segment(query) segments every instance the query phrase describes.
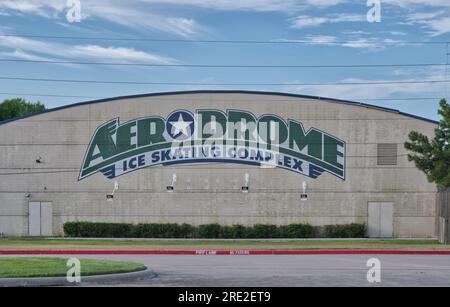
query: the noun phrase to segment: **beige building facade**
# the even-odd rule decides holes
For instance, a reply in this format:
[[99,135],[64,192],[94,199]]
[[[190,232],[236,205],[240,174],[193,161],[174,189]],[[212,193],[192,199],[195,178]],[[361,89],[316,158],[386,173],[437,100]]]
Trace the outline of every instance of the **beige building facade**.
[[0,232],[8,236],[63,236],[63,224],[68,221],[124,222],[131,223],[158,222],[200,224],[215,223],[230,225],[309,223],[316,226],[331,224],[367,223],[371,237],[436,237],[436,186],[427,182],[423,174],[409,162],[403,144],[412,129],[432,136],[438,123],[397,111],[354,102],[290,94],[240,91],[192,91],[121,97],[69,105],[42,113],[0,123]]

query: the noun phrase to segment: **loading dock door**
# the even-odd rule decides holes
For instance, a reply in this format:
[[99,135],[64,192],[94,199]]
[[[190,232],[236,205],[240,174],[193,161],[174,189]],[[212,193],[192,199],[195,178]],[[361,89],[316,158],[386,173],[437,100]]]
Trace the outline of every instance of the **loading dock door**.
[[52,223],[53,219],[52,208],[52,203],[48,202],[29,202],[29,236],[52,236],[52,227],[53,227]]
[[385,202],[369,202],[368,207],[368,233],[369,237],[389,238],[393,237],[393,203]]

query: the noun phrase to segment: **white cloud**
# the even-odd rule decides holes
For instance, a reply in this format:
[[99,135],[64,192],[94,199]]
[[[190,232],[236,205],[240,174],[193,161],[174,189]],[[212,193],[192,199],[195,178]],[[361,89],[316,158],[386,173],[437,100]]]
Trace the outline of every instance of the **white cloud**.
[[[38,56],[38,55],[26,52],[20,49],[16,49],[16,50],[5,52],[0,52],[0,56],[3,57],[17,59],[21,59],[33,61],[52,61],[56,59],[49,57]],[[84,67],[82,66],[77,64],[57,63],[59,64],[54,64],[56,65],[74,68],[78,68],[79,69]]]
[[384,32],[394,36],[406,36],[407,34],[407,33],[400,31],[391,31],[387,32]]
[[364,49],[372,51],[381,50],[385,49],[387,45],[391,45],[400,46],[409,44],[400,40],[386,39],[379,38],[371,36],[367,38],[361,37],[349,39],[339,38],[335,36],[321,35],[308,35],[303,39],[296,40],[290,39],[278,39],[274,41],[287,42],[297,42],[311,45],[338,46],[350,48],[360,49]]
[[31,60],[36,61],[34,60],[41,61],[45,61],[52,60],[51,58],[34,55],[23,51],[24,50],[18,49],[15,50],[10,52],[0,52],[0,56],[7,57],[11,57],[20,59]]
[[[142,0],[126,2],[115,0],[83,0],[81,3],[81,13],[84,20],[97,18],[105,20],[125,26],[139,29],[154,30],[173,34],[186,37],[203,32],[204,28],[197,24],[193,19],[176,16],[169,16],[156,12],[146,1]],[[47,18],[64,19],[67,9],[65,0],[0,0],[0,8],[9,13],[14,13],[36,15]]]
[[[68,45],[66,44],[45,42],[27,38],[0,36],[0,47],[7,51],[9,56],[26,59],[35,60],[43,59],[48,60],[62,59],[67,60],[85,60],[102,62],[109,61],[113,61],[129,63],[140,63],[144,62],[158,64],[169,64],[178,62],[174,59],[169,57],[142,51],[126,47],[90,45]],[[46,59],[41,57],[46,55]]]
[[302,28],[306,27],[319,26],[323,24],[328,23],[328,19],[323,17],[314,17],[303,15],[297,17],[292,20],[292,27],[295,28]]
[[412,25],[419,25],[428,30],[431,36],[438,36],[443,34],[450,33],[450,18],[445,10],[441,11],[410,13],[406,18],[406,22],[403,24]]
[[[324,8],[344,3],[348,0],[242,0],[238,1],[232,0],[138,0],[125,2],[117,0],[82,0],[81,5],[81,11],[83,19],[102,19],[125,26],[140,29],[155,30],[185,37],[193,36],[206,30],[190,17],[184,16],[172,16],[157,10],[163,6],[190,6],[198,8],[233,11],[242,10],[260,12],[272,11],[290,14],[306,7],[313,7]],[[65,0],[0,0],[0,8],[9,13],[15,13],[35,15],[43,17],[60,19],[64,18],[67,9]]]
[[140,9],[131,5],[124,6],[116,5],[106,5],[102,4],[103,0],[93,4],[85,9],[90,18],[99,18],[128,27],[143,30],[143,29],[160,31],[184,37],[189,37],[205,31],[204,27],[201,26],[191,18],[187,18],[170,16],[166,16],[155,13],[148,9]]
[[[409,97],[416,95],[419,97],[435,97],[441,95],[445,96],[447,83],[404,83],[400,84],[390,83],[386,84],[371,84],[353,85],[355,84],[343,85],[311,86],[307,85],[303,86],[293,86],[289,85],[285,87],[286,91],[313,95],[318,96],[352,100],[355,99],[391,98],[395,95],[405,95]],[[348,78],[337,81],[343,83],[362,83],[381,82],[404,81],[409,82],[420,81],[443,80],[445,73],[440,69],[423,69],[421,72],[415,71],[415,75],[422,73],[422,77],[415,78],[393,79],[381,79],[371,80],[363,78]],[[407,69],[402,71],[398,70],[393,75],[406,77],[412,75],[411,70]],[[303,83],[299,81],[294,81],[290,83]]]
[[317,17],[313,16],[301,15],[291,19],[292,24],[290,25],[294,28],[302,28],[315,26],[319,26],[325,24],[330,24],[346,22],[361,22],[366,21],[366,15],[348,14],[334,14],[323,17]]
[[173,32],[177,33],[182,36],[189,36],[195,34],[197,30],[198,26],[194,20],[193,19],[181,18],[177,18],[169,17],[171,18],[166,18],[167,23],[171,26]]
[[119,60],[122,62],[144,62],[164,64],[174,63],[173,59],[166,57],[148,53],[141,51],[136,50],[132,48],[120,47],[104,47],[96,45],[77,45],[68,49],[66,56],[69,55],[76,58],[97,59],[103,60],[107,59],[112,60]]
[[428,6],[433,7],[448,7],[450,6],[450,2],[447,0],[383,0],[382,3],[385,4],[393,5],[398,6],[405,8],[410,8],[413,6],[419,6],[424,7]]
[[55,11],[61,11],[64,9],[66,1],[50,0],[0,0],[0,8],[7,10],[13,11],[24,14],[28,14],[37,15],[48,18],[52,16]]
[[323,8],[333,6],[347,2],[347,0],[237,0],[239,1],[233,0],[142,0],[145,2],[150,3],[154,3],[176,5],[192,6],[211,9],[235,11],[239,10],[252,11],[276,11],[290,13],[306,7],[316,7]]
[[431,35],[434,36],[438,36],[443,34],[450,33],[450,17],[442,17],[444,18],[434,19],[421,22],[425,25],[425,27],[432,29]]

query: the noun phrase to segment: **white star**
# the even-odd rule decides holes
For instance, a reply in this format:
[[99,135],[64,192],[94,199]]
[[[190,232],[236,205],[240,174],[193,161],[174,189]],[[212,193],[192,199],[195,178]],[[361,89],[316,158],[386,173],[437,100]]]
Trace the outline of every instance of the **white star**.
[[175,136],[179,134],[180,132],[184,135],[189,136],[188,128],[192,122],[187,122],[183,120],[181,113],[180,114],[178,120],[175,122],[173,121],[169,123],[172,125],[172,134]]

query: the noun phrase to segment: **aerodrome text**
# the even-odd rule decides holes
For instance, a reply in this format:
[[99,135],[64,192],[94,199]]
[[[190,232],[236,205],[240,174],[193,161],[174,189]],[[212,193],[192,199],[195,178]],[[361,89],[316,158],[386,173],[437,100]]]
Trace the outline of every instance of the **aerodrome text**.
[[185,110],[173,111],[166,119],[154,116],[137,119],[120,124],[118,119],[114,119],[98,127],[87,150],[80,174],[80,180],[99,171],[109,178],[115,177],[140,168],[161,164],[166,165],[181,163],[237,163],[271,167],[281,167],[316,179],[324,170],[340,178],[345,179],[345,142],[325,132],[311,127],[307,132],[300,122],[289,119],[287,122],[275,115],[263,115],[258,118],[249,112],[234,110],[224,112],[217,110],[198,111],[194,114]]

